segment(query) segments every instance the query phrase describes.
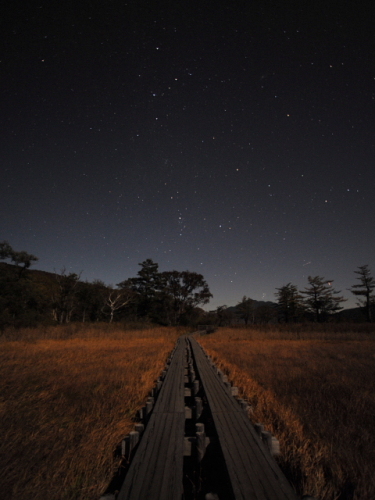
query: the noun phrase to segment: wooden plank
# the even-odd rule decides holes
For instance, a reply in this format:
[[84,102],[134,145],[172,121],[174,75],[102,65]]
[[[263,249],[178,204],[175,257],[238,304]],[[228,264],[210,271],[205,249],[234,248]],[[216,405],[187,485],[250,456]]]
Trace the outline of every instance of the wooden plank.
[[185,348],[186,342],[185,338],[180,338],[178,341],[178,345],[173,356],[163,383],[154,409],[154,413],[177,412],[184,412],[184,362]]
[[296,500],[297,496],[273,458],[256,433],[248,417],[228,391],[208,361],[199,345],[195,339],[189,338],[201,380],[212,415],[232,485],[236,500]]
[[180,500],[183,496],[183,467],[184,445],[185,412],[184,395],[184,360],[186,341],[185,337],[181,337],[178,341],[177,347],[174,353],[152,413],[140,443],[130,466],[122,487],[118,496],[118,500],[136,500],[145,499],[166,500]]

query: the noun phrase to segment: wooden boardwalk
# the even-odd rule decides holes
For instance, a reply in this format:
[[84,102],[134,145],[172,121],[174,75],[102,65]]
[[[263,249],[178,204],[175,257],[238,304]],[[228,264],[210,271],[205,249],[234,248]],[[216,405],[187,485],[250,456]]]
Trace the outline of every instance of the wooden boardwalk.
[[186,345],[186,337],[181,337],[178,341],[177,345],[147,426],[118,496],[118,500],[161,500],[174,499],[179,500],[183,498],[183,462],[185,415],[184,392],[184,373]]
[[297,498],[293,490],[268,450],[256,432],[247,415],[226,388],[209,363],[201,347],[194,338],[189,338],[199,374],[208,402],[220,443],[236,500],[292,500]]
[[[183,484],[184,464],[185,418],[193,415],[194,411],[185,413],[185,390],[187,358],[188,353],[192,355],[189,365],[189,371],[195,369],[195,377],[199,380],[212,417],[230,480],[235,500],[297,500],[296,495],[269,451],[256,432],[246,413],[231,394],[230,388],[223,383],[196,340],[191,337],[181,337],[178,341],[155,405],[153,409],[118,496],[116,500],[183,500],[184,496]],[[197,433],[196,446],[199,446]],[[227,500],[221,497],[218,490],[220,500]]]

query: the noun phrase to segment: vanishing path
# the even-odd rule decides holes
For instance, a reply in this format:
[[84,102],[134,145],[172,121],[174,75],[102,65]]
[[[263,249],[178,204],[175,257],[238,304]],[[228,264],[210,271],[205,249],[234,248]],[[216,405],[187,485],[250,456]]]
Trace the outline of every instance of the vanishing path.
[[177,500],[204,499],[206,494],[211,493],[221,500],[296,500],[297,496],[280,469],[272,455],[272,436],[258,428],[259,434],[247,416],[246,403],[231,396],[235,391],[207,356],[194,338],[183,336],[178,341],[164,372],[142,412],[143,424],[136,425],[137,430],[129,435],[124,451],[130,461],[123,484],[117,496],[109,491],[102,499],[116,498],[120,500]]

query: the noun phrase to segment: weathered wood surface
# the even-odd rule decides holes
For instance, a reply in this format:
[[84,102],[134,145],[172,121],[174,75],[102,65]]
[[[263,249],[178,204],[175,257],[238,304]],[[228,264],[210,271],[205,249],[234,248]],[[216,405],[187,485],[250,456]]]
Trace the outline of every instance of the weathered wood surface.
[[162,500],[179,500],[183,498],[183,466],[184,444],[185,410],[184,395],[185,397],[184,376],[186,337],[181,337],[178,342],[156,402],[138,448],[132,461],[117,500],[141,500],[145,499]]
[[297,496],[273,458],[259,437],[245,412],[231,395],[231,391],[226,388],[209,362],[200,346],[194,338],[189,338],[201,381],[208,401],[232,485],[236,500],[296,500]]

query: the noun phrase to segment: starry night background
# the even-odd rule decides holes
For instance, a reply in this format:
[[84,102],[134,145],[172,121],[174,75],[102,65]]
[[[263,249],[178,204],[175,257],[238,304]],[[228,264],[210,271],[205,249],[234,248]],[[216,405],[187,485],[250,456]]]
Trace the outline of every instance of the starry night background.
[[347,289],[356,281],[356,267],[367,263],[375,272],[375,177],[374,173],[375,133],[375,68],[374,3],[258,1],[199,2],[113,1],[99,2],[33,2],[8,4],[1,16],[1,131],[0,240],[8,240],[15,250],[26,250],[40,258],[35,268],[53,272],[65,266],[68,272],[83,271],[82,278],[115,284],[137,274],[140,262],[150,258],[159,263],[160,270],[187,270],[202,273],[214,296],[207,308],[236,304],[245,295],[257,300],[274,300],[275,288],[291,282],[302,288],[307,286],[307,275],[326,277],[349,299],[345,307],[355,306],[355,299]]

